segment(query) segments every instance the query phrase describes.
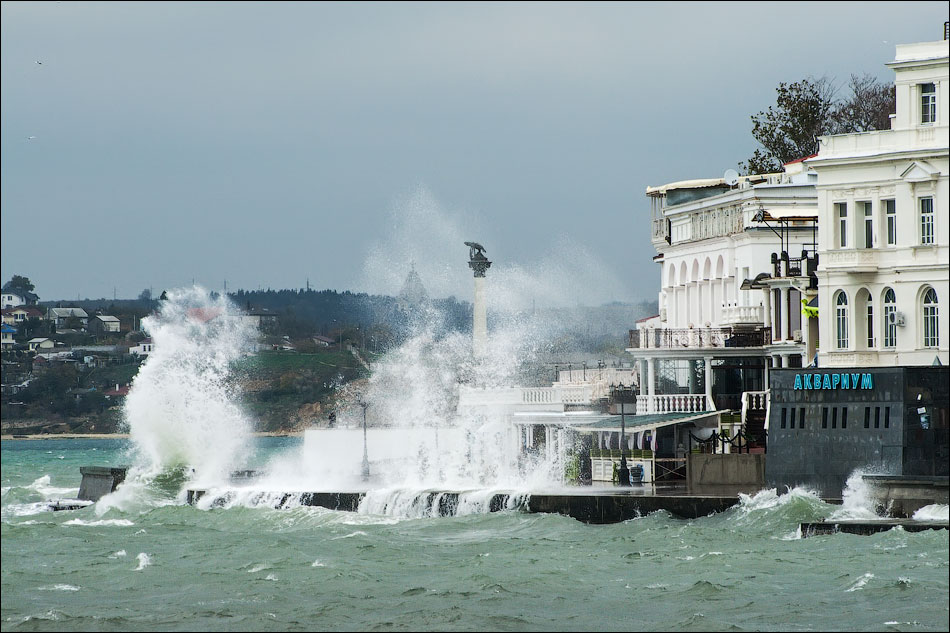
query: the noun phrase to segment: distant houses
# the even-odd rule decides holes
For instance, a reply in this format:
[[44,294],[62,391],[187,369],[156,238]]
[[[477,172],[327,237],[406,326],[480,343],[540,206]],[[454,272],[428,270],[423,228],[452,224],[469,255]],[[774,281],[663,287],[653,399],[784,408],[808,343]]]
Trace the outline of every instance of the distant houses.
[[35,306],[20,305],[13,307],[4,307],[1,312],[3,323],[15,326],[31,319],[39,319],[41,320],[45,318],[45,312],[41,309]]
[[56,344],[52,339],[44,337],[36,337],[28,341],[28,350],[32,352],[47,352],[53,350]]
[[148,356],[154,349],[154,345],[151,338],[145,338],[137,345],[129,347],[129,354],[134,355],[143,356],[141,357]]
[[48,320],[52,321],[55,326],[58,330],[66,328],[77,329],[86,329],[89,320],[89,316],[84,309],[76,307],[65,307],[61,308],[49,308],[47,314]]
[[119,318],[112,316],[97,314],[90,318],[87,329],[91,334],[100,335],[114,333],[119,333],[121,329]]
[[6,350],[13,349],[14,345],[15,345],[14,336],[17,330],[13,327],[5,322],[0,327],[0,333],[2,333],[2,350]]

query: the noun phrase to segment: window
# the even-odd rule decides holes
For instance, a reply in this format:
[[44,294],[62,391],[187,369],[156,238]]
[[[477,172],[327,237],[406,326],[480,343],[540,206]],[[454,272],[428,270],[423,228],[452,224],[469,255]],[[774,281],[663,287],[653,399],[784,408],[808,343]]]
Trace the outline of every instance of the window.
[[790,413],[789,424],[789,428],[794,429],[795,427],[795,422],[796,412],[795,408],[791,408]]
[[836,214],[839,219],[839,247],[844,249],[847,245],[847,203],[835,203]]
[[884,216],[887,222],[887,246],[895,246],[897,243],[897,206],[894,200],[881,200],[881,206],[884,207]]
[[841,428],[843,429],[847,428],[848,408],[843,406],[842,411],[841,424]]
[[885,409],[884,428],[889,428],[890,422],[890,407],[886,407]]
[[870,407],[865,407],[864,414],[864,428],[870,428]]
[[836,328],[836,339],[837,349],[848,349],[848,302],[846,294],[842,291],[839,291],[835,300]]
[[932,124],[936,122],[936,89],[934,83],[919,84],[921,99],[921,124]]
[[939,347],[938,299],[935,290],[931,287],[925,293],[923,299],[923,343],[924,347]]
[[874,328],[873,302],[869,293],[868,293],[866,305],[866,325],[867,345],[868,349],[872,349],[875,347]]
[[781,410],[781,417],[780,428],[784,429],[787,425],[787,409],[783,407]]
[[836,407],[832,408],[832,423],[831,428],[836,429],[837,427],[838,413],[838,409],[839,408]]
[[822,407],[822,428],[824,429],[828,428],[828,408],[826,407]]
[[889,288],[885,290],[883,298],[883,329],[884,337],[883,344],[885,348],[892,348],[896,347],[896,333],[897,329],[896,320],[896,298],[893,289]]
[[924,245],[930,245],[934,244],[934,223],[933,200],[932,196],[919,199],[921,236],[920,237],[920,243]]
[[875,407],[874,426],[874,428],[880,428],[880,407]]
[[799,428],[804,430],[805,426],[805,408],[803,407],[799,409]]
[[895,200],[891,199],[882,201],[886,219],[887,239],[887,245],[891,246],[896,245],[896,205]]
[[873,223],[872,206],[870,202],[859,202],[857,206],[859,210],[863,210],[864,223],[863,248],[873,248]]

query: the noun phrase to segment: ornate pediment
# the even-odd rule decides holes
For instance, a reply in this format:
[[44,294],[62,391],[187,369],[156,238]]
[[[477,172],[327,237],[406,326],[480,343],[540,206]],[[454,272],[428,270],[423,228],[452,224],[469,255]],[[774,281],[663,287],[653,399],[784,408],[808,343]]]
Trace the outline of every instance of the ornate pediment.
[[908,182],[925,182],[935,180],[940,176],[939,170],[926,161],[912,161],[900,174],[900,178]]

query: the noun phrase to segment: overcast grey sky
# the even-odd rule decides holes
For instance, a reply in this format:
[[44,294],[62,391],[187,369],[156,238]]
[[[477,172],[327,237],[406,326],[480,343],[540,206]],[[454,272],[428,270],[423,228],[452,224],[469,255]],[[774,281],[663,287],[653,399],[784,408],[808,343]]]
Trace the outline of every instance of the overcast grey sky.
[[2,233],[1,276],[28,275],[42,298],[134,297],[144,288],[162,289],[197,282],[211,288],[303,287],[396,293],[412,259],[433,295],[471,299],[465,240],[481,241],[494,261],[495,284],[545,303],[654,299],[659,286],[649,240],[647,186],[688,178],[717,177],[755,150],[749,116],[773,104],[777,84],[825,74],[844,84],[850,73],[869,73],[889,81],[896,43],[940,40],[948,3],[614,3],[446,4],[441,3],[2,3],[2,108],[0,114]]

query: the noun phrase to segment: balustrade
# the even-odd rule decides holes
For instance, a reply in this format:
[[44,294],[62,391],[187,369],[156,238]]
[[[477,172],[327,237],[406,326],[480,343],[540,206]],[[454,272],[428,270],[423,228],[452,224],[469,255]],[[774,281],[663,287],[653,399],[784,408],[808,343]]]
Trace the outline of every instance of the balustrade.
[[645,395],[637,396],[637,414],[648,414],[690,412],[700,413],[708,410],[706,394],[667,394],[653,396]]
[[763,308],[760,304],[756,306],[726,306],[722,308],[721,322],[725,325],[748,324],[762,324],[764,319]]

